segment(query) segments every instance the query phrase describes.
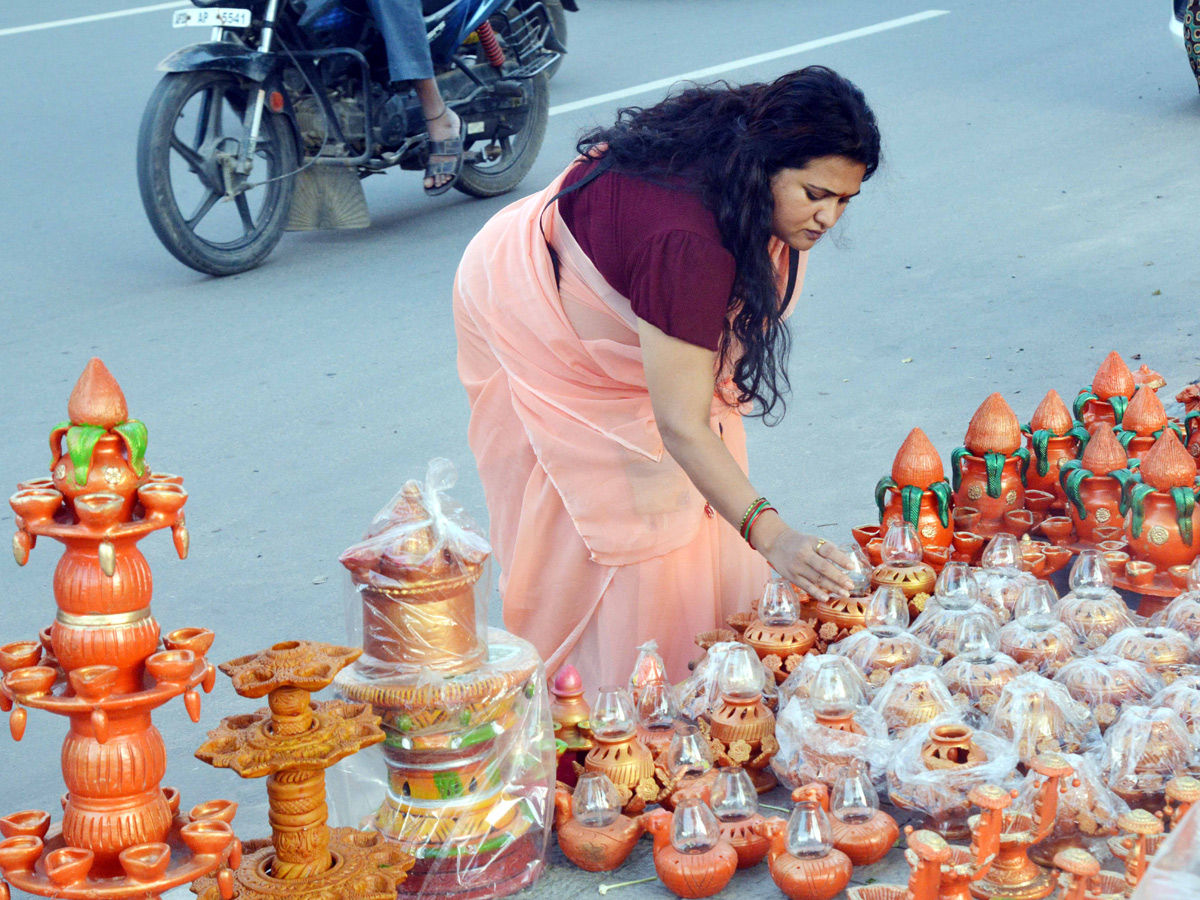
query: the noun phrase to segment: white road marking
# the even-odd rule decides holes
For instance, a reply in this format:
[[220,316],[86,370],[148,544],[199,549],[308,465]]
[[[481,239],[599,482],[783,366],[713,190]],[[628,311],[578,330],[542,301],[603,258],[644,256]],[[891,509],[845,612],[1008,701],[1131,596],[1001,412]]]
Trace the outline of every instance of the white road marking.
[[682,82],[701,82],[730,71],[869,36],[949,14],[948,10],[928,10],[923,12],[840,33],[717,65],[595,96],[551,107],[548,113],[552,116],[567,113],[640,94],[659,91]]
[[153,5],[47,22],[15,27],[0,29],[0,36],[19,34],[98,21],[158,11],[179,7],[191,5],[187,0],[177,0],[177,2],[166,2]]

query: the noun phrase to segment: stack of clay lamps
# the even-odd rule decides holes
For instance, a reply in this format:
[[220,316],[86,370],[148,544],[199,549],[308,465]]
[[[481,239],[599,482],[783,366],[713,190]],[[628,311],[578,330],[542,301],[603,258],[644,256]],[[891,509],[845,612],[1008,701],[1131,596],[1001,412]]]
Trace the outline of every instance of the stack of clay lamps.
[[741,766],[746,770],[759,793],[764,793],[776,785],[778,781],[767,765],[778,750],[775,734],[775,716],[763,701],[764,669],[753,650],[739,643],[729,648],[718,676],[720,700],[717,706],[700,720],[700,727],[709,738],[716,763],[720,766]]
[[772,579],[766,586],[754,616],[745,627],[740,640],[749,645],[772,673],[777,683],[782,683],[807,652],[812,649],[817,640],[816,631],[800,617],[799,605],[800,599],[791,585],[781,580]]
[[1059,603],[1059,617],[1089,649],[1099,648],[1110,636],[1134,624],[1122,595],[1113,589],[1113,572],[1098,549],[1083,549],[1078,555],[1069,575],[1070,592]]
[[[70,419],[52,431],[52,478],[23,483],[11,500],[18,528],[13,544],[18,563],[24,565],[37,537],[51,537],[67,547],[53,575],[57,615],[42,642],[15,642],[0,649],[5,676],[0,692],[0,707],[9,712],[12,737],[22,739],[28,707],[66,716],[71,726],[63,746],[64,812],[61,826],[51,831],[49,814],[31,809],[0,818],[0,869],[7,884],[26,893],[69,900],[115,900],[155,896],[221,869],[236,845],[230,822],[237,805],[221,800],[200,804],[187,816],[179,816],[179,791],[159,786],[166,769],[165,742],[151,720],[151,711],[182,694],[193,722],[200,717],[199,685],[211,691],[216,672],[204,657],[213,640],[213,632],[195,627],[172,632],[159,652],[160,629],[151,612],[151,571],[137,544],[153,531],[171,527],[180,559],[187,556],[188,538],[181,509],[188,497],[178,476],[151,474],[144,458],[148,433],[142,423],[128,418],[125,396],[103,363],[93,358],[75,386],[68,405]],[[9,889],[0,881],[0,896],[7,900]]]
[[971,530],[987,538],[1001,531],[1020,535],[1026,533],[1032,525],[1032,514],[1025,509],[1025,472],[1029,465],[1029,450],[1023,447],[1020,425],[1012,410],[999,393],[993,393],[980,406],[970,421],[963,446],[954,451],[951,458],[955,506],[977,509],[981,515]]
[[953,528],[950,514],[951,488],[945,477],[941,458],[921,428],[914,428],[902,444],[894,459],[890,476],[885,476],[876,484],[875,497],[879,511],[881,528],[885,530],[899,521],[908,521],[917,531],[922,545],[927,551],[934,547],[946,551],[951,545]]
[[[878,556],[876,561],[872,546],[868,545],[868,551],[876,565],[871,574],[871,584],[873,588],[890,587],[900,590],[909,602],[910,616],[917,616],[923,606],[923,601],[918,601],[919,595],[931,595],[936,585],[937,570],[923,559],[933,552],[924,551],[915,527],[905,520],[898,520],[888,527],[877,550]],[[942,553],[939,563],[944,564],[949,557]]]
[[1073,406],[1073,414],[1090,432],[1095,424],[1101,424],[1111,429],[1120,423],[1136,388],[1134,376],[1118,353],[1113,351],[1103,361],[1094,376],[1090,390],[1084,388],[1075,399]]
[[1078,458],[1080,448],[1086,447],[1090,437],[1085,428],[1073,419],[1065,404],[1056,391],[1050,390],[1036,409],[1029,423],[1023,429],[1031,456],[1030,466],[1026,475],[1027,489],[1051,494],[1053,498],[1050,508],[1061,511],[1065,504],[1065,496],[1059,481],[1059,468],[1063,462]]
[[622,865],[645,830],[640,819],[621,814],[619,797],[611,781],[601,773],[584,773],[578,780],[573,793],[560,784],[555,793],[555,825],[560,849],[569,860],[580,868],[590,872],[610,871]]
[[624,813],[634,815],[641,813],[647,804],[657,802],[670,794],[660,772],[656,771],[653,753],[638,739],[637,722],[632,701],[627,691],[614,685],[600,687],[596,700],[592,705],[592,717],[581,729],[594,745],[577,771],[599,772],[609,777],[621,796]]
[[1141,460],[1168,426],[1183,440],[1184,433],[1180,426],[1170,424],[1162,403],[1153,390],[1138,390],[1126,409],[1116,436],[1131,460]]
[[832,828],[826,813],[818,800],[801,798],[786,821],[777,817],[766,819],[758,829],[771,841],[768,863],[772,879],[789,900],[831,900],[845,888],[852,874],[853,866],[849,857],[835,847]]
[[907,847],[905,859],[911,869],[907,886],[884,884],[847,887],[846,892],[849,900],[939,900],[943,865],[950,860],[953,852],[951,846],[939,835],[934,832],[925,830],[914,830],[910,826],[905,829]]
[[272,839],[249,844],[233,875],[233,892],[213,878],[201,879],[193,888],[199,900],[271,900],[311,898],[315,900],[392,900],[414,859],[378,833],[328,827],[324,770],[361,749],[383,742],[385,735],[369,704],[338,701],[312,702],[309,694],[329,686],[337,672],[360,656],[362,650],[313,642],[291,641],[221,664],[221,670],[232,679],[235,692],[252,700],[267,696],[269,707],[252,714],[225,718],[194,755],[217,768],[230,768],[243,778],[266,777]]
[[1057,614],[1058,599],[1052,586],[1047,581],[1036,581],[1024,586],[1014,609],[1013,618],[1000,629],[1000,649],[1029,671],[1053,672],[1074,658],[1076,651],[1076,638],[1070,628],[1060,620]]
[[570,785],[574,784],[575,776],[572,763],[580,761],[593,744],[580,730],[579,725],[587,722],[590,716],[590,710],[584,696],[584,687],[578,671],[572,666],[566,665],[558,670],[550,687],[550,704],[555,736],[566,744],[566,750],[560,759],[558,771],[558,779]]
[[1127,487],[1137,480],[1129,465],[1126,452],[1108,427],[1097,427],[1079,459],[1063,461],[1060,468],[1060,483],[1067,502],[1066,511],[1071,527],[1057,525],[1051,530],[1051,520],[1042,521],[1041,530],[1054,544],[1070,544],[1073,535],[1077,542],[1073,546],[1077,549],[1094,549],[1101,542],[1120,538],[1123,518],[1127,510]]
[[962,695],[980,712],[990,712],[1007,684],[1023,673],[1022,667],[1013,659],[999,650],[999,627],[993,614],[987,608],[969,611],[959,622],[955,642],[955,657],[939,670],[944,683],[953,695]]

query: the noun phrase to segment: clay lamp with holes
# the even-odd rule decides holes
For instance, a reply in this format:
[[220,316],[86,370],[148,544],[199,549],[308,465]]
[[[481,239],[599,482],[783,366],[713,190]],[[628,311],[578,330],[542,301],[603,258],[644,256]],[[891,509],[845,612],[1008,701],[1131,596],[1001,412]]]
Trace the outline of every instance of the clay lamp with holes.
[[758,826],[758,830],[771,841],[768,863],[772,879],[789,900],[831,900],[846,887],[854,869],[848,855],[834,847],[833,832],[827,815],[817,799],[800,799],[787,821],[777,817],[771,817]]
[[692,900],[717,894],[726,887],[738,866],[738,856],[733,847],[722,838],[719,824],[711,809],[699,797],[689,797],[679,802],[672,814],[660,808],[642,816],[642,823],[654,840],[653,856],[656,873],[668,890],[680,897]]

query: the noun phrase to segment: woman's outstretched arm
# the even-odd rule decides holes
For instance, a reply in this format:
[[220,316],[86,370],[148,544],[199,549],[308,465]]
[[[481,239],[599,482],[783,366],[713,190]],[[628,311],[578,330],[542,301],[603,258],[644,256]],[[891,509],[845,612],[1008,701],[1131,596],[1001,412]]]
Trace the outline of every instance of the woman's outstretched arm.
[[[716,511],[736,528],[759,494],[709,424],[717,353],[668,335],[642,319],[637,322],[648,387],[656,420],[665,447]],[[847,595],[852,583],[840,566],[850,563],[832,544],[791,529],[777,513],[769,512],[757,518],[750,535],[751,542],[779,574],[818,599],[825,599],[831,594]]]

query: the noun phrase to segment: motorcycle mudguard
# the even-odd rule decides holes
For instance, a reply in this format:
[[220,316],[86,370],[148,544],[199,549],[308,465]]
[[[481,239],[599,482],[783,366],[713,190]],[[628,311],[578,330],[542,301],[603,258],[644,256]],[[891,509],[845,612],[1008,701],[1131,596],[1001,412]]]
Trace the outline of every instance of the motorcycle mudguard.
[[253,51],[235,44],[222,42],[210,42],[191,45],[180,49],[167,57],[157,66],[158,70],[168,72],[200,71],[204,70],[227,71],[259,83],[265,82],[282,62],[278,54]]

